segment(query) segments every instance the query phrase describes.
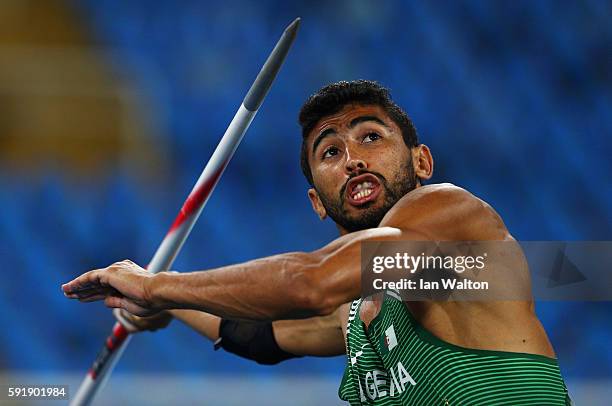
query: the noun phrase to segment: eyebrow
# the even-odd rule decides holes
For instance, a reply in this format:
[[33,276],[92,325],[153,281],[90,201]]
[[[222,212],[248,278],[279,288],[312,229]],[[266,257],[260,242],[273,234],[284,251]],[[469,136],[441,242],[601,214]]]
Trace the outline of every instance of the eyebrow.
[[383,126],[388,128],[388,125],[385,123],[379,118],[375,116],[361,116],[352,120],[349,124],[349,128],[352,128],[361,123],[371,121],[379,124]]
[[[351,121],[348,126],[351,129],[360,124],[364,122],[370,122],[368,121],[374,122],[388,128],[390,127],[379,118],[375,116],[359,116]],[[313,143],[312,153],[314,154],[318,146],[322,141],[326,137],[331,135],[336,134],[336,130],[330,128],[325,130],[318,135],[315,139]]]

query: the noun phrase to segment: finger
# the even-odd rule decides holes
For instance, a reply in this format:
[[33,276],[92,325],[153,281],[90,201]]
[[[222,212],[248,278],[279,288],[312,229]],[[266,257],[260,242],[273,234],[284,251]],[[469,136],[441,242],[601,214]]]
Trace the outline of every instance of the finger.
[[83,288],[71,291],[71,293],[68,293],[64,292],[65,297],[66,296],[72,296],[83,297],[100,291],[104,289],[105,288],[90,286],[92,287]]
[[78,287],[74,287],[71,291],[76,293],[77,292],[85,291],[91,289],[95,288],[100,285],[89,283],[83,283],[79,286]]
[[122,304],[123,304],[122,297],[115,295],[109,295],[104,298],[104,305],[110,308],[120,308],[120,309],[124,308]]
[[139,316],[140,317],[147,317],[152,315],[156,313],[156,311],[148,309],[129,301],[124,305],[126,309],[128,309],[134,314]]
[[78,293],[84,290],[87,290],[99,285],[99,283],[94,283],[90,279],[92,275],[90,271],[78,277],[67,283],[62,285],[62,290],[66,293]]
[[64,294],[66,298],[81,300],[85,300],[93,296],[97,296],[99,295],[106,296],[108,295],[108,291],[102,290],[98,290],[94,291],[92,290],[85,294],[81,293],[75,294]]
[[114,308],[118,308],[123,309],[132,314],[138,316],[148,316],[155,313],[155,312],[144,308],[134,303],[128,299],[122,296],[114,295],[110,295],[105,298],[104,302],[107,307]]
[[106,294],[95,294],[97,295],[92,295],[87,297],[79,298],[78,300],[81,302],[85,303],[97,301],[105,300],[108,295]]
[[123,298],[122,303],[123,308],[129,312],[137,316],[142,317],[148,317],[156,313],[156,311],[149,309],[147,309],[129,300],[130,299]]
[[156,310],[148,309],[137,304],[127,298],[123,297],[114,297],[114,299],[107,300],[111,307],[118,307],[123,309],[135,316],[142,317],[148,317],[154,315],[159,312]]
[[72,294],[78,293],[81,291],[99,287],[104,285],[104,277],[105,269],[99,269],[87,272],[82,275],[63,285],[62,284],[62,289],[65,293]]
[[[89,300],[94,296],[103,298],[111,294],[116,294],[116,290],[106,287],[100,287],[96,288],[91,288],[80,290],[75,293],[69,293],[71,294],[64,293],[65,296],[73,299],[77,299],[81,301]],[[100,300],[99,298],[95,300]]]

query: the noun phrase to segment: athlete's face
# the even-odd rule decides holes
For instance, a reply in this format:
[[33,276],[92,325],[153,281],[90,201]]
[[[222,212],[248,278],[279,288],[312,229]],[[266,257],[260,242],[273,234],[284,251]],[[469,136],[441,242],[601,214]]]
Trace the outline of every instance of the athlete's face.
[[328,215],[336,222],[342,232],[349,232],[376,227],[390,208],[405,194],[417,187],[418,183],[412,151],[405,145],[400,129],[380,106],[348,105],[339,112],[321,119],[309,134],[307,139],[309,160],[314,186],[308,193],[316,213],[323,219]]

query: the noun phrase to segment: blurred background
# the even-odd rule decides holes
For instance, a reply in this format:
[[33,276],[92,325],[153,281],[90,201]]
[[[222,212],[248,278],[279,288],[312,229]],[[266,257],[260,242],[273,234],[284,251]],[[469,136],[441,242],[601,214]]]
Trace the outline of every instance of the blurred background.
[[[523,240],[612,240],[612,78],[612,4],[608,0],[491,2],[483,0],[426,2],[388,1],[131,1],[3,0],[0,4],[0,320],[0,382],[70,384],[73,394],[113,324],[112,314],[100,304],[80,304],[63,299],[60,284],[85,271],[127,258],[147,264],[284,27],[298,15],[303,24],[283,69],[174,266],[181,271],[205,269],[287,251],[316,249],[337,236],[332,222],[321,223],[311,211],[299,165],[300,132],[296,116],[304,100],[321,86],[337,80],[374,79],[391,88],[395,100],[413,117],[422,141],[431,147],[436,161],[435,182],[448,181],[466,188],[495,206],[516,238]],[[99,404],[167,404],[285,404],[290,395],[296,404],[338,404],[337,393],[345,358],[291,360],[269,368],[212,349],[212,345],[176,321],[167,330],[136,336],[99,399]],[[601,404],[612,395],[611,303],[538,303],[537,311],[554,344],[572,396],[582,404]]]

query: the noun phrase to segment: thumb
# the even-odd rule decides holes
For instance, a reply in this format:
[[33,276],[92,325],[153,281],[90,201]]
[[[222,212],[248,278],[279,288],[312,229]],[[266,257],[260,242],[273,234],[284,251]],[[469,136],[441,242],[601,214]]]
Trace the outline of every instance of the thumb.
[[112,308],[123,309],[137,316],[147,316],[156,312],[145,308],[137,304],[123,296],[110,295],[105,298],[104,302],[107,307]]

